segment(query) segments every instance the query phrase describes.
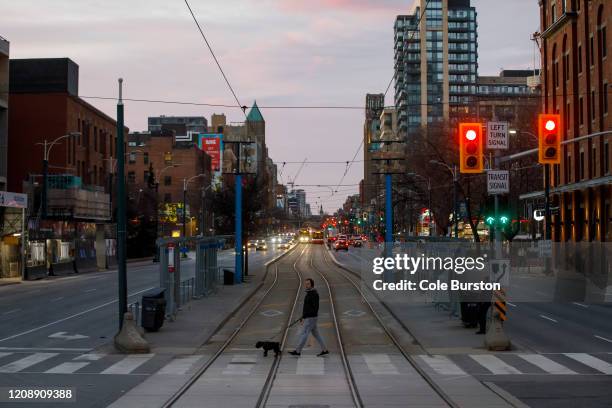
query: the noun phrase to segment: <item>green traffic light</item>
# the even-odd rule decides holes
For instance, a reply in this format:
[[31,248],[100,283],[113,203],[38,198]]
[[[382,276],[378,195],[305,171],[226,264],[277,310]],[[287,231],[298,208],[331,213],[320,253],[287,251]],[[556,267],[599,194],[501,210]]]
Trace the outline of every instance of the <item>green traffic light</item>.
[[495,222],[495,217],[491,216],[487,216],[485,219],[485,223],[490,226],[494,224]]
[[499,220],[501,225],[505,225],[509,223],[509,219],[510,220],[508,216],[502,215],[504,216],[501,216]]

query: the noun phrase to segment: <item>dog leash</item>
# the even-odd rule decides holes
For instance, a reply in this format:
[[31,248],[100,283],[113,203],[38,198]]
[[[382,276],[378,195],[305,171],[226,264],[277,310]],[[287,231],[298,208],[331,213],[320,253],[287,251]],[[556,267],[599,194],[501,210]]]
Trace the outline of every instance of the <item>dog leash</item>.
[[[298,319],[291,323],[287,328],[288,329],[290,328],[302,320],[302,318],[298,318]],[[280,335],[282,333],[282,329],[281,332],[278,333],[269,338],[268,341],[273,339]]]

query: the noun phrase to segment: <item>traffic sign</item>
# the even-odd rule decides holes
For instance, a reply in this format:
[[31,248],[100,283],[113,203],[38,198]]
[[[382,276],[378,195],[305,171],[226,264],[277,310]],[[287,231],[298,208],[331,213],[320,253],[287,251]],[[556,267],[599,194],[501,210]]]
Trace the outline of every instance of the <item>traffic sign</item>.
[[508,134],[509,132],[508,126],[508,122],[487,122],[487,143],[485,148],[495,150],[508,150],[509,140]]
[[504,194],[509,193],[509,171],[503,170],[488,170],[487,173],[487,190],[489,195]]
[[503,288],[509,288],[510,268],[510,259],[498,259],[496,260],[491,260],[491,281],[496,283],[500,283]]

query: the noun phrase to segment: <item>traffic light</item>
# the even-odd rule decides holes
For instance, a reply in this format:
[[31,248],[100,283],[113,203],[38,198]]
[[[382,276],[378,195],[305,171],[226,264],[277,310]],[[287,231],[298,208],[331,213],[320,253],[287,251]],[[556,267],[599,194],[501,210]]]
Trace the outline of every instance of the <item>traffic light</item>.
[[499,224],[502,226],[507,226],[510,220],[510,218],[506,215],[501,215],[499,218]]
[[559,114],[540,114],[538,118],[539,146],[538,160],[540,164],[560,164],[561,136],[561,119]]
[[490,215],[485,217],[485,224],[490,227],[494,225],[495,223],[495,217]]
[[482,173],[484,168],[483,146],[482,127],[481,123],[460,123],[459,128],[460,172],[463,173]]

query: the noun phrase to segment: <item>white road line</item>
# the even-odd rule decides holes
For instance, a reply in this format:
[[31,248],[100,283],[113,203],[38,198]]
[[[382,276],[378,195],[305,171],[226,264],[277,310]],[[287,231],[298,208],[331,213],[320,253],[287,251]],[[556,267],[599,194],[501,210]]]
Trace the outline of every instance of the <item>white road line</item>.
[[612,374],[612,364],[594,357],[588,354],[584,353],[564,353],[566,356],[594,369],[608,375]]
[[391,362],[390,357],[386,354],[363,354],[363,357],[370,371],[375,375],[398,375],[399,373],[396,366]]
[[517,355],[530,363],[551,374],[570,374],[577,374],[577,373],[558,363],[542,355],[538,354],[519,354]]
[[89,362],[65,362],[44,372],[47,374],[71,374],[80,369],[90,364]]
[[[91,312],[102,308],[115,303],[119,300],[113,300],[97,306],[96,306],[86,310],[66,317],[46,324],[11,336],[0,339],[0,342],[2,342],[16,338],[51,326]],[[128,297],[143,293],[152,289],[156,287],[150,287],[140,291],[129,294]]]
[[558,321],[547,316],[543,315],[540,315],[538,316],[544,319],[546,319],[553,322],[558,323]]
[[0,350],[17,351],[63,351],[82,352],[86,352],[92,350],[89,348],[57,348],[35,347],[0,347]]
[[58,353],[35,353],[21,359],[5,365],[0,368],[0,373],[15,373],[25,369],[39,363],[58,355]]
[[129,374],[137,368],[151,359],[155,354],[141,354],[139,355],[130,355],[124,358],[118,362],[104,370],[99,374]]
[[513,307],[516,307],[516,305],[510,302],[506,302],[507,304]]
[[64,299],[63,295],[62,297],[59,297],[51,300],[51,302],[54,302]]
[[612,340],[609,339],[601,336],[595,335],[594,336],[594,337],[599,339],[602,340],[612,343]]
[[14,353],[8,352],[0,352],[0,358],[13,354]]
[[514,374],[522,374],[519,370],[509,365],[497,357],[493,355],[468,355],[473,359],[492,373],[497,375]]
[[250,355],[243,355],[239,354],[233,356],[232,360],[227,365],[222,372],[223,375],[249,375],[257,360],[257,358]]
[[296,375],[324,375],[324,359],[319,357],[313,356],[301,356],[297,362]]
[[10,314],[15,313],[21,310],[22,309],[14,309],[3,313],[3,315],[7,315]]
[[189,356],[185,357],[179,357],[175,359],[161,369],[157,374],[170,375],[182,375],[187,373],[191,368],[191,367],[204,357],[202,356]]
[[439,374],[444,375],[466,375],[466,373],[458,366],[451,361],[448,357],[440,355],[426,356],[428,355],[420,355],[419,357],[429,366],[435,371]]
[[104,353],[86,353],[73,358],[73,360],[80,361],[97,361],[101,359],[107,355]]
[[588,305],[583,304],[578,302],[572,302],[573,304],[584,308],[588,308]]

